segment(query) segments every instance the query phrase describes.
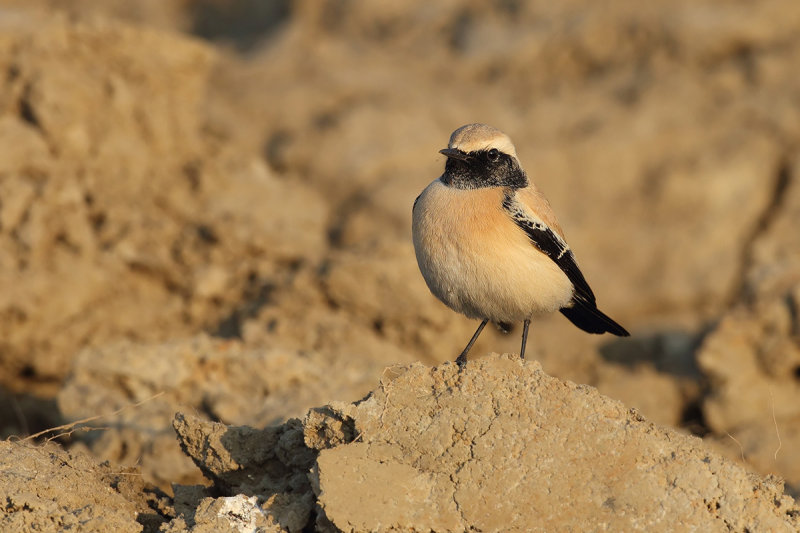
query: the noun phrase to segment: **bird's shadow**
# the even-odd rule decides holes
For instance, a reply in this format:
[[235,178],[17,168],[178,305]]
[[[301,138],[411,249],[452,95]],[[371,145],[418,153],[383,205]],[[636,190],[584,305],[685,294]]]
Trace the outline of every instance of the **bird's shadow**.
[[651,365],[659,372],[671,375],[677,378],[700,380],[703,376],[697,364],[696,356],[699,349],[708,333],[713,329],[713,325],[709,324],[696,331],[673,329],[660,330],[627,338],[614,339],[599,346],[598,350],[600,355],[605,361],[633,368],[645,365]]

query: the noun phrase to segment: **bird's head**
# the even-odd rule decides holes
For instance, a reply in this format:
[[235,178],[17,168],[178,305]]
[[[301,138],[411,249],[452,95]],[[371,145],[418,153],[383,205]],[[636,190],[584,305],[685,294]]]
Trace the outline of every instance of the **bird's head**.
[[446,185],[461,189],[473,189],[487,187],[501,187],[522,188],[528,186],[528,180],[517,158],[516,151],[509,137],[499,130],[484,124],[469,124],[459,128],[452,133],[447,149],[439,150],[447,159],[442,180]]

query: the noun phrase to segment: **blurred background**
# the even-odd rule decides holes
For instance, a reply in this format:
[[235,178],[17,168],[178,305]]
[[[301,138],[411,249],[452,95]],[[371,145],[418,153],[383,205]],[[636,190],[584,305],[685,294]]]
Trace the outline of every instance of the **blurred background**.
[[[528,348],[549,374],[589,385],[639,411],[652,421],[703,437],[709,445],[761,473],[784,476],[790,493],[800,494],[800,84],[800,4],[796,0],[553,2],[446,0],[401,2],[257,0],[1,0],[0,5],[0,437],[23,436],[70,421],[120,411],[96,425],[58,437],[61,443],[122,465],[138,464],[147,479],[162,486],[201,479],[200,473],[179,450],[169,423],[176,409],[187,410],[224,423],[264,426],[332,400],[354,401],[376,386],[388,365],[420,361],[431,365],[454,359],[477,326],[430,296],[418,271],[410,239],[411,204],[419,192],[442,172],[448,135],[463,123],[486,122],[509,133],[528,173],[549,197],[601,308],[633,332],[630,340],[584,335],[559,314],[534,322]],[[518,350],[518,332],[483,334],[472,355]]]

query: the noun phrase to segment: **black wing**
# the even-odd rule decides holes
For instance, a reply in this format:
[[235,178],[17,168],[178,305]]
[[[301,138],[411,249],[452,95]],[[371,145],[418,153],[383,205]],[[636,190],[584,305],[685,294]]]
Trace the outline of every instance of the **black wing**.
[[596,300],[590,287],[585,279],[576,262],[573,254],[568,245],[550,228],[542,222],[530,218],[524,211],[521,205],[512,196],[507,194],[503,201],[503,206],[517,225],[526,233],[533,245],[553,260],[566,275],[575,288],[576,297],[594,305]]
[[572,283],[575,291],[570,306],[565,307],[560,310],[573,324],[585,331],[597,334],[608,332],[620,336],[629,336],[628,332],[621,326],[597,308],[595,296],[581,272],[569,247],[552,229],[542,222],[531,218],[527,215],[522,207],[516,200],[512,192],[504,197],[503,206],[517,226],[525,232],[534,246],[544,253],[558,265]]

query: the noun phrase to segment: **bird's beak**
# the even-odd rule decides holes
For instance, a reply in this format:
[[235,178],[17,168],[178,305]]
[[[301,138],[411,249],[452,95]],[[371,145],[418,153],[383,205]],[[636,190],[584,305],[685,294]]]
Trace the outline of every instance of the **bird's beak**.
[[440,149],[440,153],[450,158],[461,160],[465,160],[469,159],[469,156],[463,152],[457,149],[452,148]]

